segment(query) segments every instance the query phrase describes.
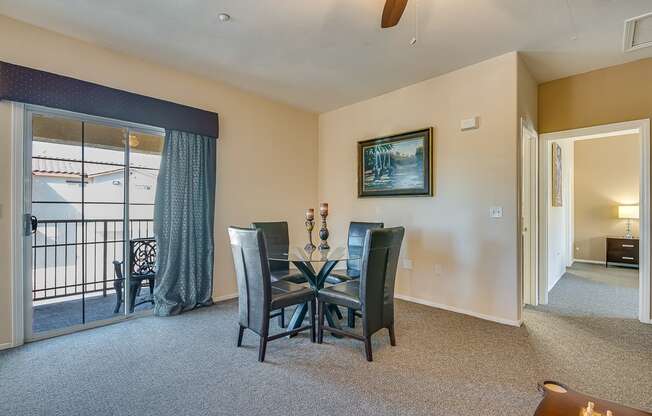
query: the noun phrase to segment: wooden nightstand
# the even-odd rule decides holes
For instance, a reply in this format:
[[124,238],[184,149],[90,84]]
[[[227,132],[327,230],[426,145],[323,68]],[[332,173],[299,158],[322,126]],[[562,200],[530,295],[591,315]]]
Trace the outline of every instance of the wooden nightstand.
[[609,263],[615,263],[635,265],[638,266],[639,262],[639,238],[607,237],[606,240],[606,258],[605,267],[608,267]]

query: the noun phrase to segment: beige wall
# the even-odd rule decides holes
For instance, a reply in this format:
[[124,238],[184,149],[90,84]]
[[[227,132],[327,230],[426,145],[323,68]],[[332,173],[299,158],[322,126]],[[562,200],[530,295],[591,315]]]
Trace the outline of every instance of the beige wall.
[[[397,294],[425,302],[511,323],[518,322],[520,310],[517,257],[517,54],[511,53],[324,114],[319,116],[319,199],[330,204],[330,225],[333,243],[344,243],[349,220],[384,221],[387,226],[405,225],[407,232],[401,258],[412,260],[412,269],[400,268],[397,283]],[[435,197],[372,198],[358,199],[356,185],[357,141],[421,128],[434,126],[434,161]],[[460,132],[460,119],[480,116],[480,129]],[[490,206],[502,206],[505,214],[501,219],[489,219]]]
[[[638,204],[639,199],[640,153],[640,138],[638,134],[606,138],[575,141],[574,146],[574,255],[575,259],[605,261],[605,236],[621,236],[625,234],[626,220],[617,219],[617,205]],[[638,221],[632,221],[633,235],[639,236]]]
[[[109,86],[217,112],[220,117],[220,137],[218,147],[218,173],[215,235],[216,241],[215,298],[236,293],[232,261],[225,228],[230,224],[247,225],[254,220],[288,219],[293,237],[304,239],[302,217],[306,207],[317,206],[317,116],[231,87],[104,49],[0,16],[0,60],[57,73]],[[0,220],[0,253],[4,253],[0,258],[0,346],[10,340],[10,292],[8,288],[10,280],[9,246],[10,172],[10,141],[9,106],[4,102],[0,107],[0,202],[2,209]]]
[[652,118],[652,58],[602,69],[549,82],[539,85],[539,133],[546,133],[612,123],[639,119]]

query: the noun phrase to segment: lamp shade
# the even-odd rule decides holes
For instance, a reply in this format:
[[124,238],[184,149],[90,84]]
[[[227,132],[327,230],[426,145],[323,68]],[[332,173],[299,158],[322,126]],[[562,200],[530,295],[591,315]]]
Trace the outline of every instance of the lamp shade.
[[639,219],[639,206],[637,205],[621,205],[619,206],[618,207],[618,218],[623,219]]

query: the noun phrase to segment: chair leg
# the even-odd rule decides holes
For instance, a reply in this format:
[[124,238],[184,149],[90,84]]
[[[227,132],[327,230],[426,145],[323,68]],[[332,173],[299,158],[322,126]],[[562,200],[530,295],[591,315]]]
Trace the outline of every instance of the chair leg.
[[323,340],[323,336],[324,316],[324,303],[320,301],[318,301],[318,329],[317,340],[318,344],[322,344]]
[[285,328],[284,315],[284,308],[281,308],[280,313],[278,317],[278,323],[281,328]]
[[311,336],[311,342],[314,343],[316,342],[316,328],[315,324],[316,322],[315,318],[316,310],[316,304],[315,306],[316,301],[313,299],[310,303],[310,316],[311,330],[310,328]]
[[264,362],[266,350],[267,342],[267,336],[261,336],[260,339],[259,350],[259,354],[258,361],[260,362]]
[[338,306],[334,305],[333,304],[333,308],[336,314],[338,320],[344,319],[343,318],[342,314]]
[[242,343],[243,336],[245,328],[241,325],[240,324],[239,329],[237,344],[237,347],[241,347]]
[[120,284],[114,284],[115,288],[116,296],[116,305],[114,311],[114,313],[118,313],[121,305],[123,301],[122,296],[123,298],[123,294],[122,285]]
[[135,303],[137,294],[138,292],[139,294],[141,286],[139,282],[138,285],[134,287],[131,287],[130,300],[131,300],[130,309],[130,313],[133,313],[135,308]]
[[349,328],[355,328],[355,318],[356,318],[355,314],[355,310],[351,308],[348,308],[347,312],[348,324]]
[[364,343],[365,345],[365,353],[367,361],[371,362],[373,361],[372,354],[371,338],[369,337],[365,337]]
[[395,336],[394,325],[392,322],[387,328],[389,332],[390,341],[390,345],[392,346],[396,346],[396,341]]

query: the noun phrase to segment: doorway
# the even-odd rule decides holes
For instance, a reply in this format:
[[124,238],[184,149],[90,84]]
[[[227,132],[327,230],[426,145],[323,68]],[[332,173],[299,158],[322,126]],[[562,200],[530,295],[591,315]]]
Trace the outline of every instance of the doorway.
[[[650,205],[650,150],[649,120],[639,120],[545,134],[541,135],[539,144],[540,174],[539,203],[540,221],[539,277],[537,283],[537,303],[545,305],[549,304],[551,292],[554,306],[570,311],[585,311],[598,317],[605,313],[600,308],[615,308],[618,303],[613,301],[614,293],[624,293],[632,285],[631,280],[638,286],[638,299],[630,318],[637,317],[641,322],[650,323],[650,247],[649,243]],[[586,238],[583,225],[576,237],[577,208],[582,216],[588,206],[583,197],[581,206],[575,206],[574,155],[576,149],[585,149],[590,142],[613,138],[636,136],[636,168],[639,180],[635,200],[625,197],[612,197],[613,201],[602,201],[600,208],[592,207],[594,212],[599,211],[612,225],[620,226],[622,222],[616,213],[620,206],[637,207],[640,213],[640,238],[620,241],[622,246],[636,251],[638,270],[620,268],[604,271],[608,263],[602,260],[609,255],[610,239],[623,238],[624,229],[612,232],[604,232],[600,238]],[[566,293],[565,304],[558,301],[564,287],[575,287],[576,295]],[[634,255],[620,252],[621,263],[634,262]],[[607,189],[609,172],[603,172],[607,179],[602,179],[603,189],[599,193]],[[596,302],[591,308],[581,308],[582,303]],[[620,317],[618,311],[612,311],[615,317]],[[628,266],[616,262],[615,266]],[[610,155],[601,155],[609,160]]]
[[35,106],[25,106],[23,135],[23,206],[26,223],[23,241],[24,326],[25,340],[29,341],[63,334],[124,319],[134,313],[146,313],[151,306],[148,287],[138,291],[132,308],[129,284],[122,284],[118,275],[129,275],[131,260],[130,246],[134,239],[153,239],[153,206],[164,135],[164,129]]

